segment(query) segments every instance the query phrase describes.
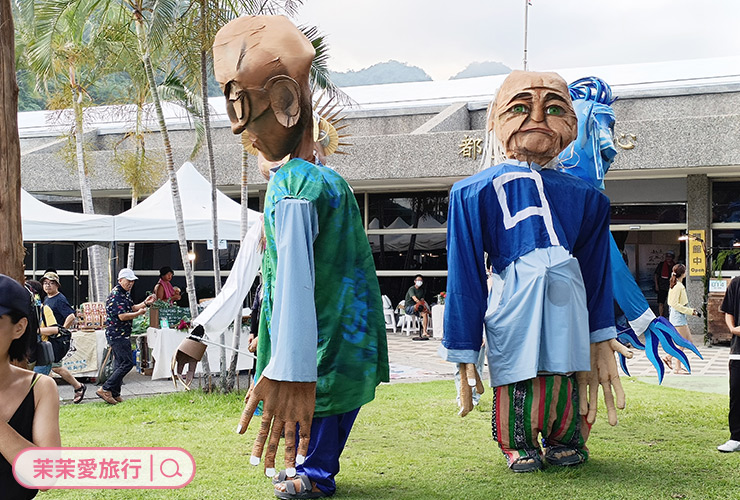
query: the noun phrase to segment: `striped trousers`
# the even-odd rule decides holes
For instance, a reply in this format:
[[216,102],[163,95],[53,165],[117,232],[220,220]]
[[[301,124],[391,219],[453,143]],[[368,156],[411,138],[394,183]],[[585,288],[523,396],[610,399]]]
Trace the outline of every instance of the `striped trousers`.
[[553,375],[546,375],[508,385],[493,387],[493,402],[492,425],[493,439],[497,441],[509,464],[521,457],[543,457],[538,437],[542,435],[542,444],[546,447],[557,445],[579,450],[588,458],[588,450],[585,445],[591,427],[579,413],[579,395],[575,376]]

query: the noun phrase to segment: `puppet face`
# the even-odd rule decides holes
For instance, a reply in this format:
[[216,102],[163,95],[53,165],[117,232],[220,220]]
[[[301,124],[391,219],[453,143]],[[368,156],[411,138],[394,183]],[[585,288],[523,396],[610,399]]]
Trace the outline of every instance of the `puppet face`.
[[235,19],[219,30],[214,41],[214,65],[215,75],[227,99],[226,107],[233,133],[239,134],[246,130],[249,140],[269,160],[276,161],[293,152],[301,140],[307,125],[311,122],[311,107],[308,77],[315,50],[306,37],[284,16],[250,16]]
[[492,123],[488,123],[502,143],[508,158],[545,165],[577,137],[577,122],[566,82],[558,74],[514,71],[505,80],[493,105]]

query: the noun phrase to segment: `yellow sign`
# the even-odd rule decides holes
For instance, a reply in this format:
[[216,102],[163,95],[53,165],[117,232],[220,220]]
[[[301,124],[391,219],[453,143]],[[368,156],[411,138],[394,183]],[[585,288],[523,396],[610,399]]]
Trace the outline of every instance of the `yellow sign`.
[[463,157],[475,159],[482,153],[482,146],[481,148],[482,139],[470,137],[466,134],[463,139],[458,146],[459,148],[459,152],[458,154],[463,156]]
[[689,230],[688,233],[690,237],[687,242],[688,244],[688,260],[689,276],[705,276],[706,272],[705,237],[705,230]]

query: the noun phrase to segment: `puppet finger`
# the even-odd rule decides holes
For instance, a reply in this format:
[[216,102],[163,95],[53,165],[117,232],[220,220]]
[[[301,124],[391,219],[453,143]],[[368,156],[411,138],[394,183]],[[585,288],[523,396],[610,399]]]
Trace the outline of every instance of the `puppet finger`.
[[605,407],[606,405],[607,411],[608,421],[611,426],[617,425],[617,416],[614,398],[611,388],[611,384],[608,382],[601,384],[604,397]]
[[285,455],[284,457],[286,470],[286,474],[289,478],[295,476],[296,454],[296,422],[292,422],[288,421],[284,427],[285,443]]
[[477,393],[479,396],[483,394],[485,390],[484,385],[481,378],[479,373],[478,372],[476,368],[475,370],[476,384],[475,388]]
[[621,381],[617,373],[612,378],[611,382],[616,396],[616,407],[619,409],[624,409],[626,406],[626,398]]
[[582,417],[588,414],[588,392],[589,384],[588,382],[589,372],[577,372],[576,377],[576,381],[578,386],[579,404],[579,413]]
[[299,441],[297,450],[296,463],[297,465],[301,465],[305,462],[309,446],[311,434],[311,419],[306,420],[299,421]]
[[597,381],[592,378],[591,382],[589,386],[589,400],[588,405],[589,409],[587,417],[587,422],[592,425],[596,420],[598,404],[598,391],[599,385]]
[[250,459],[250,464],[257,466],[259,464],[263,453],[265,443],[269,434],[272,418],[271,414],[264,413],[261,421],[260,428],[255,439],[252,452]]
[[270,431],[270,435],[265,456],[265,475],[268,477],[272,477],[276,475],[275,466],[275,460],[281,435],[285,427],[285,422],[276,416],[272,423],[272,426]]
[[239,434],[243,434],[246,430],[256,410],[259,403],[259,399],[254,393],[251,389],[250,389],[245,400],[245,407],[241,415],[236,431]]
[[467,382],[470,387],[476,387],[477,383],[477,371],[473,363],[464,363],[463,365],[465,368],[465,375]]
[[[472,388],[465,380],[461,380],[460,387],[460,405],[459,416],[464,417],[473,409],[472,398]],[[467,370],[470,364],[461,363],[459,366],[459,371],[462,377],[467,377]]]
[[612,350],[622,354],[625,358],[629,359],[633,359],[633,352],[630,350],[623,344],[615,339],[610,339],[609,344]]

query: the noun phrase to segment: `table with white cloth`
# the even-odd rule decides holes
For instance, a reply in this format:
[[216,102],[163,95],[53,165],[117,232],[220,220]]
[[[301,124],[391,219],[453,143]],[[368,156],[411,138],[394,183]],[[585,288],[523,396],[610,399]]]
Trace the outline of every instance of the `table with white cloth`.
[[433,336],[440,339],[443,337],[444,327],[443,329],[444,313],[445,308],[444,304],[436,304],[431,307],[432,316]]
[[[159,329],[149,327],[147,331],[147,342],[152,351],[152,357],[155,361],[152,373],[152,380],[157,379],[171,378],[171,361],[181,342],[189,336],[189,332],[169,328]],[[209,367],[212,373],[220,371],[220,347],[209,345],[206,351],[208,355]],[[253,358],[240,353],[237,364],[237,370],[246,370],[253,367]],[[225,333],[225,345],[232,346],[233,330],[228,329]],[[247,351],[247,331],[243,329],[240,350]],[[232,350],[226,349],[227,363],[230,362]],[[196,374],[201,373],[202,369],[200,361],[196,369]],[[210,339],[217,341],[219,339]]]
[[63,367],[70,371],[75,377],[97,377],[98,373],[100,360],[102,360],[107,343],[105,335],[105,330],[96,330],[94,331],[72,331],[72,336],[68,353],[61,361]]

